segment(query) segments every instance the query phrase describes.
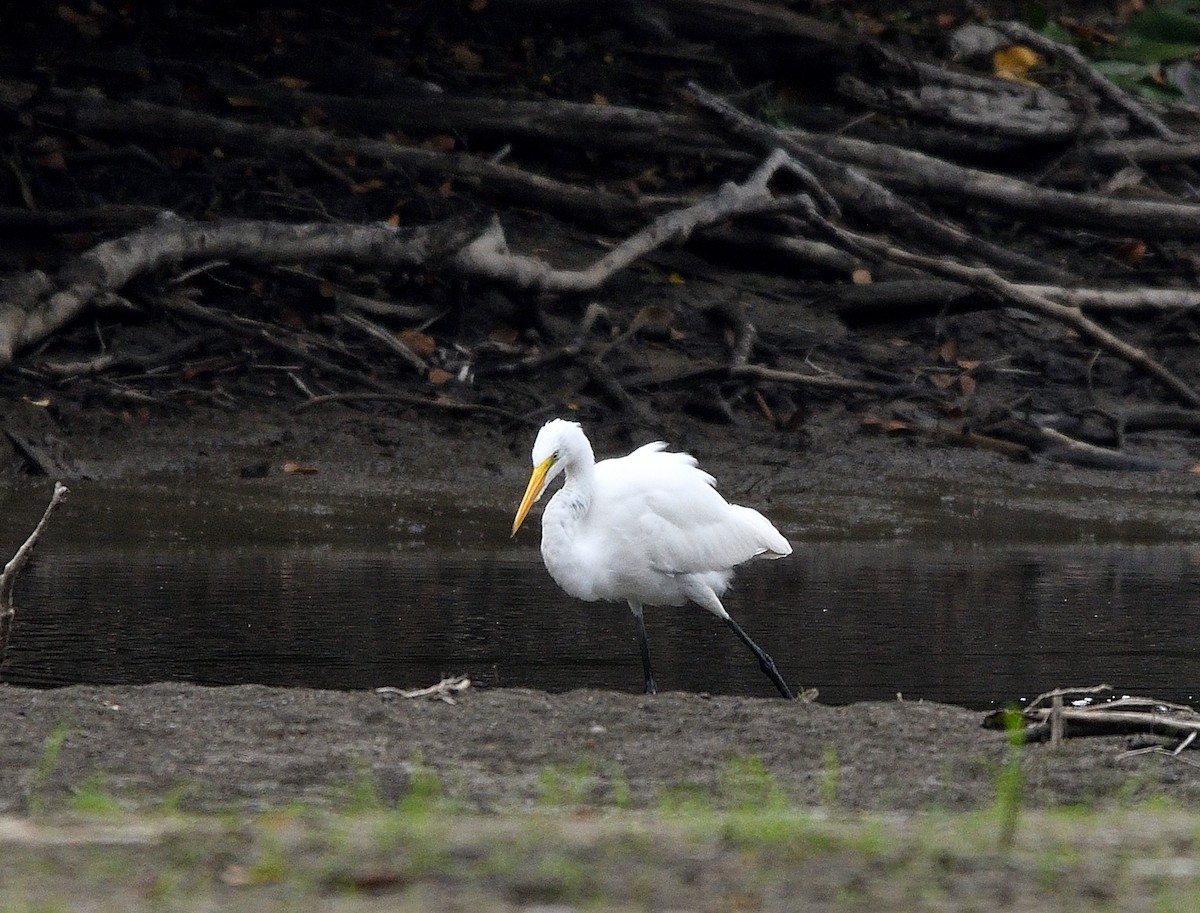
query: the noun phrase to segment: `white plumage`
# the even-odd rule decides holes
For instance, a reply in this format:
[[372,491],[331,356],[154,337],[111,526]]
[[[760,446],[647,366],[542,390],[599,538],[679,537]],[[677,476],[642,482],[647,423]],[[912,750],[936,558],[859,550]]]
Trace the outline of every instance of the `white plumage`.
[[791,546],[766,517],[752,509],[728,503],[715,489],[715,480],[689,454],[666,452],[664,442],[648,443],[624,457],[596,462],[590,443],[578,423],[552,419],[540,430],[532,449],[533,472],[513,525],[514,536],[534,503],[561,472],[566,482],[547,504],[542,520],[542,555],[548,571],[564,592],[584,600],[627,601],[637,620],[647,693],[655,692],[643,617],[643,605],[681,605],[690,600],[724,620],[754,653],[762,668],[785,697],[793,697],[769,658],[730,617],[719,600],[731,581],[734,567],[754,557],[777,558],[791,554]]

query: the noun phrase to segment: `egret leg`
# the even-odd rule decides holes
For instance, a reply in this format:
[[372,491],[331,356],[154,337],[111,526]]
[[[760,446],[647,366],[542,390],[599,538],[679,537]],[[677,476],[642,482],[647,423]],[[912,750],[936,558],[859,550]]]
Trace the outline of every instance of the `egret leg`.
[[784,698],[794,699],[794,695],[782,678],[770,656],[758,646],[745,632],[730,615],[724,614],[724,620],[734,632],[754,654],[758,660],[761,669],[771,680]]
[[652,671],[647,634],[644,621],[644,615],[641,606],[635,606],[631,603],[630,607],[635,616],[638,627],[639,644],[644,673],[644,693],[649,694],[656,694],[657,690]]

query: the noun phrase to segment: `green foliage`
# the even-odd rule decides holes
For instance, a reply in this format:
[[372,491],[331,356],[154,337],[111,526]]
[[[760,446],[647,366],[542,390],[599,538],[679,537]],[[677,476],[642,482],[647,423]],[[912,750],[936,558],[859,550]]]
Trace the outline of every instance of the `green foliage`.
[[1018,710],[1010,709],[1005,714],[1005,725],[1008,736],[1009,750],[1006,762],[998,774],[996,807],[1000,821],[1000,844],[1003,849],[1011,849],[1015,841],[1024,790],[1024,779],[1022,767],[1022,751],[1025,740],[1023,718]]
[[1200,52],[1200,4],[1187,0],[1170,0],[1170,2],[1152,3],[1131,19],[1126,30],[1114,44],[1093,44],[1082,40],[1050,19],[1037,28],[1049,37],[1060,42],[1079,45],[1084,52],[1090,55],[1097,70],[1118,86],[1157,102],[1168,103],[1179,101],[1180,93],[1166,78],[1165,68],[1174,62],[1196,59]]
[[45,801],[42,792],[57,763],[63,745],[70,731],[70,724],[65,721],[58,723],[48,737],[41,757],[31,776],[28,804],[31,812],[37,814],[45,811]]
[[838,804],[838,791],[840,767],[836,747],[832,745],[827,745],[824,752],[824,761],[821,794],[823,804],[832,808]]
[[597,783],[597,764],[593,758],[584,757],[568,768],[558,765],[548,765],[539,770],[537,783],[538,803],[544,806],[575,806],[591,804]]
[[788,806],[786,794],[776,778],[766,768],[760,755],[729,758],[720,776],[719,792],[724,804],[736,810],[744,811],[755,810],[778,809]]
[[122,805],[108,789],[105,776],[97,773],[86,779],[73,793],[71,804],[72,809],[81,814],[103,817],[115,817],[121,814],[123,810]]

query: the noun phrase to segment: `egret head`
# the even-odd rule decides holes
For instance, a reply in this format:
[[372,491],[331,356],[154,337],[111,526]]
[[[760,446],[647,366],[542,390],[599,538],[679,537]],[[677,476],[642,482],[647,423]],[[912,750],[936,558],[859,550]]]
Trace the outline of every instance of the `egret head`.
[[515,535],[533,504],[538,500],[555,477],[585,456],[592,458],[591,447],[579,423],[556,419],[545,424],[536,437],[532,450],[533,471],[513,524],[511,535]]

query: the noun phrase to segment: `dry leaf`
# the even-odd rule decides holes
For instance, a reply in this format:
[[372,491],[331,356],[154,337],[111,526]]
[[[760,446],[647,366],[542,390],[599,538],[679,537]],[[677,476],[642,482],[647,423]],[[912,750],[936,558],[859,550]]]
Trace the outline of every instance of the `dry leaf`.
[[958,346],[957,339],[948,339],[938,348],[938,354],[941,361],[948,363],[952,363],[957,360]]
[[386,185],[382,179],[374,178],[364,182],[351,184],[349,188],[352,193],[359,194],[368,193],[382,188]]
[[318,283],[317,290],[321,298],[332,299],[336,296],[336,286],[331,280],[323,280]]
[[306,107],[300,112],[299,119],[302,124],[306,126],[322,126],[328,123],[329,119],[328,113],[321,107],[315,105],[311,105]]
[[456,64],[462,69],[473,72],[481,70],[483,65],[483,60],[481,56],[472,50],[465,43],[461,43],[451,47],[451,57]]
[[1029,48],[1022,45],[1014,45],[993,52],[993,61],[994,75],[1000,78],[1031,86],[1037,86],[1035,82],[1028,78],[1026,74],[1041,63],[1041,59],[1038,54]]
[[866,415],[862,420],[862,425],[866,428],[887,433],[895,433],[906,432],[911,430],[909,425],[901,420],[893,419],[882,419],[874,415]]
[[288,474],[317,474],[320,470],[314,466],[290,461],[283,464],[282,469],[283,473]]
[[263,103],[258,99],[247,96],[242,96],[232,95],[227,97],[227,101],[231,107],[238,108],[260,108],[264,107]]
[[1141,239],[1131,239],[1119,245],[1112,253],[1115,258],[1130,266],[1136,266],[1144,260],[1148,251],[1147,245]]
[[981,359],[958,359],[956,365],[961,369],[965,371],[971,371],[983,364]]
[[488,337],[490,341],[504,345],[514,345],[519,339],[519,333],[515,328],[505,325],[499,325],[490,332]]
[[954,375],[942,373],[930,374],[930,382],[937,388],[943,390],[949,388],[958,378]]
[[667,278],[667,283],[675,285],[680,285],[685,284],[686,280],[677,272],[672,272]]
[[22,400],[31,405],[41,408],[48,408],[51,404],[51,400],[45,397],[34,400],[23,394]]
[[299,77],[287,76],[279,76],[276,81],[285,87],[294,90],[302,90],[307,88],[311,85],[310,81]]
[[594,104],[602,106],[609,106],[610,104],[609,100],[603,95],[599,93],[593,93],[592,100]]
[[420,358],[426,359],[432,356],[436,350],[436,342],[432,336],[415,330],[407,329],[396,334],[396,338]]
[[60,4],[56,11],[60,19],[76,28],[83,36],[95,38],[100,36],[101,30],[98,20],[92,16],[88,16],[78,12],[65,4]]
[[654,335],[666,336],[673,325],[674,314],[670,308],[660,304],[651,304],[642,307],[634,318],[630,328],[635,331],[649,330]]
[[452,152],[456,147],[456,141],[454,137],[448,134],[435,134],[427,138],[420,143],[420,147],[438,152]]
[[399,214],[393,212],[386,221],[388,225],[395,227],[400,225],[401,221]]
[[873,278],[870,270],[863,268],[858,268],[853,271],[851,275],[852,283],[856,285],[864,285],[873,283]]
[[968,374],[963,374],[958,377],[958,382],[961,392],[965,395],[970,396],[975,392],[977,384],[976,380]]
[[430,371],[427,378],[430,384],[439,386],[444,384],[453,379],[454,375],[443,369],[434,367]]

